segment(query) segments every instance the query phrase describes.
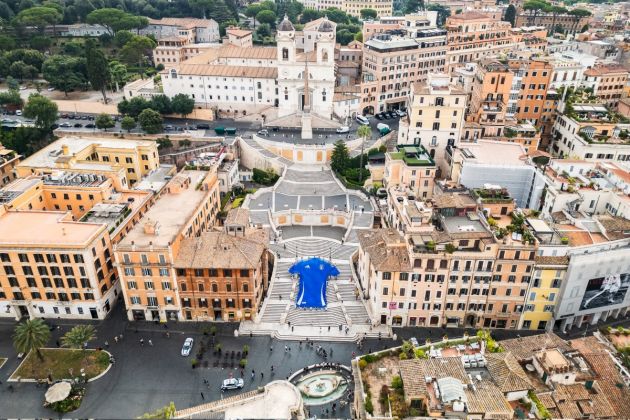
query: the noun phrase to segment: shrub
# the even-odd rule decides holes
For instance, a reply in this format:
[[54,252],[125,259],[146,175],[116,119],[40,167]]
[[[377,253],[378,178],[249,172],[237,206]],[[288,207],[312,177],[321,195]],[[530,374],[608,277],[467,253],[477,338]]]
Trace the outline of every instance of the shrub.
[[393,377],[392,380],[391,384],[393,388],[397,390],[401,390],[403,388],[403,384],[402,380],[400,376],[397,375]]
[[388,386],[387,385],[383,385],[381,388],[379,396],[379,401],[381,404],[382,405],[386,405],[389,398],[389,393],[390,391]]
[[366,358],[363,358],[359,360],[358,364],[360,369],[362,370],[366,368],[368,364],[368,362],[364,359]]
[[421,359],[427,359],[428,357],[428,356],[424,350],[419,348],[418,348],[414,350],[414,354],[416,358]]
[[243,354],[247,355],[249,351],[249,347],[248,345],[244,345],[242,349]]
[[368,395],[365,400],[364,405],[365,410],[371,415],[373,415],[374,411],[374,409],[373,404],[369,395]]
[[241,368],[245,368],[247,366],[248,360],[245,358],[244,358],[240,360],[239,364]]
[[405,360],[409,358],[408,357],[407,353],[406,353],[402,351],[401,351],[399,355],[399,359],[401,360]]

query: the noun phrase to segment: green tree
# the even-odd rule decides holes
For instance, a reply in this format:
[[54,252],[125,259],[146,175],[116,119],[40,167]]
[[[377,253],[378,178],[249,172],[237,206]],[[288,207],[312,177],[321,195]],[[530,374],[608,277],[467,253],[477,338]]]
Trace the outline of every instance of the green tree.
[[359,42],[363,42],[363,36],[362,32],[355,33],[354,40]]
[[330,21],[334,22],[339,24],[346,23],[349,21],[348,15],[343,11],[337,8],[333,7],[332,7],[325,10],[325,14]]
[[376,19],[378,15],[376,10],[368,8],[366,9],[361,9],[360,11],[361,19],[366,20],[372,20]]
[[72,40],[67,42],[63,45],[63,52],[65,55],[78,56],[83,56],[85,53],[85,47],[83,42],[76,40]]
[[68,92],[86,85],[87,80],[86,77],[86,60],[82,57],[75,57],[59,55],[53,55],[46,60],[42,66],[42,72],[44,79],[48,81],[51,86],[63,91],[66,96]]
[[373,134],[370,127],[366,125],[362,125],[357,129],[357,134],[362,140],[361,152],[360,156],[359,175],[359,183],[362,184],[363,178],[363,155],[364,155],[363,151],[365,140]]
[[55,102],[37,93],[30,95],[26,104],[23,110],[23,114],[26,118],[35,119],[35,126],[43,130],[49,130],[53,125],[57,119],[58,108]]
[[170,402],[170,404],[153,412],[146,413],[139,417],[141,419],[169,419],[173,418],[176,412],[176,408],[173,402]]
[[116,32],[122,30],[139,29],[148,25],[148,19],[141,16],[135,16],[119,9],[113,8],[102,8],[93,11],[87,15],[87,23],[103,25],[110,35],[114,36]]
[[113,41],[116,46],[120,48],[122,47],[134,37],[133,33],[127,30],[119,30],[114,36]]
[[257,14],[264,10],[268,10],[260,3],[253,3],[249,5],[248,5],[244,12],[245,15],[250,18],[253,18],[253,27],[255,30],[256,26],[256,19]]
[[105,113],[104,113],[97,115],[95,122],[95,126],[99,129],[103,129],[104,131],[115,126],[115,123],[111,116]]
[[[572,10],[568,12],[568,14],[573,16],[573,21],[571,25],[570,32],[572,33],[576,33],[578,28],[577,27],[577,26],[582,18],[591,16],[592,14],[589,10],[578,8]],[[569,31],[569,28],[567,28],[567,31]]]
[[41,361],[43,358],[40,349],[46,345],[50,337],[50,332],[47,325],[41,319],[35,318],[37,319],[30,319],[20,323],[16,326],[13,337],[13,344],[18,353],[28,353],[34,350]]
[[206,18],[213,19],[220,24],[228,20],[239,17],[227,5],[224,0],[189,0],[190,5],[196,10],[198,16],[205,16]]
[[0,92],[0,107],[4,107],[7,105],[11,105],[22,109],[24,102],[18,90],[11,89],[7,91]]
[[136,127],[136,122],[134,118],[129,116],[126,116],[122,118],[121,123],[121,128],[128,131],[129,132]]
[[0,35],[0,50],[4,51],[8,51],[14,49],[16,46],[16,42],[14,38],[6,35]]
[[114,83],[116,91],[119,91],[120,89],[125,83],[128,77],[127,72],[127,67],[123,64],[117,61],[111,61],[109,64],[110,69],[111,81]]
[[272,32],[271,26],[268,24],[263,24],[259,25],[255,32],[258,37],[262,38],[266,37],[271,36]]
[[517,13],[516,9],[514,5],[511,4],[507,7],[503,20],[509,22],[512,26],[513,28],[515,25],[516,13]]
[[155,41],[149,37],[137,35],[133,37],[130,41],[126,43],[120,51],[120,56],[122,61],[130,65],[138,65],[140,68],[140,73],[142,78],[144,77],[144,73],[143,69],[148,56],[156,45]]
[[346,29],[341,29],[343,30],[338,30],[336,33],[336,40],[339,44],[343,45],[347,45],[354,40],[355,36],[355,34],[351,32]]
[[159,149],[167,149],[173,147],[173,144],[171,140],[167,138],[158,138],[156,141],[157,144]]
[[[40,33],[43,33],[45,29],[48,25],[52,25],[53,27],[62,20],[62,14],[56,9],[51,7],[35,6],[22,11],[14,18],[14,24],[23,27],[36,27]],[[55,35],[53,31],[53,36]]]
[[300,17],[299,21],[301,24],[305,24],[309,22],[320,18],[322,15],[318,10],[312,9],[305,9],[302,13]]
[[420,9],[424,8],[424,1],[422,0],[405,0],[404,5],[403,12],[406,14],[410,14],[417,13]]
[[256,16],[256,21],[260,22],[262,24],[268,24],[273,27],[275,26],[275,21],[276,23],[277,18],[274,12],[270,10],[261,10]]
[[153,109],[161,114],[170,114],[173,112],[172,103],[171,99],[167,96],[163,94],[157,95],[152,97],[150,101],[150,108]]
[[29,40],[29,46],[33,49],[41,51],[47,50],[52,45],[52,41],[50,37],[41,35],[43,36],[32,36]]
[[38,72],[36,68],[21,61],[16,61],[10,65],[9,70],[9,74],[13,77],[19,79],[21,82],[25,79],[33,79],[37,76]]
[[88,342],[92,341],[96,339],[96,331],[93,325],[77,325],[69,331],[61,338],[61,342],[63,347],[78,349],[85,348]]
[[341,173],[348,167],[349,159],[350,159],[348,150],[346,145],[343,141],[339,140],[335,144],[331,156],[331,167],[335,172]]
[[110,69],[108,61],[103,52],[99,47],[94,39],[88,39],[85,44],[86,56],[86,67],[88,79],[93,89],[101,92],[105,105],[107,102],[106,89],[111,79]]
[[138,117],[138,121],[141,127],[146,133],[150,134],[154,134],[158,133],[162,131],[162,117],[158,112],[151,109],[145,109],[140,113]]
[[12,91],[17,91],[19,88],[19,82],[14,78],[10,76],[8,78],[7,76],[6,82],[8,89]]
[[551,9],[551,5],[545,1],[541,0],[527,0],[523,5],[523,10],[529,11],[531,16],[533,11],[533,19],[531,23],[533,25],[535,25],[537,16],[542,11],[546,11]]
[[35,67],[40,69],[45,58],[41,52],[35,50],[29,49],[16,49],[6,53],[5,58],[11,63],[18,61],[22,61],[27,64]]
[[184,119],[188,115],[193,112],[195,102],[192,98],[185,94],[180,93],[180,94],[175,95],[171,101],[172,109],[173,113],[181,114]]
[[303,12],[304,6],[299,2],[295,0],[288,0],[276,3],[276,16],[282,17],[286,14],[291,22],[297,23],[299,15]]

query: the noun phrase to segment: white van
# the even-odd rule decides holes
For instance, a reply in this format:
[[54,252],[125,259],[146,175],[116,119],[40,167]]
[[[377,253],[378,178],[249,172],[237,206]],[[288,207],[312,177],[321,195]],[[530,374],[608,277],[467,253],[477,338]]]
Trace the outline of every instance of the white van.
[[369,125],[369,119],[361,115],[357,115],[356,118],[356,120],[359,124],[364,125]]
[[349,133],[350,130],[349,127],[345,126],[344,126],[337,128],[336,131],[339,134]]

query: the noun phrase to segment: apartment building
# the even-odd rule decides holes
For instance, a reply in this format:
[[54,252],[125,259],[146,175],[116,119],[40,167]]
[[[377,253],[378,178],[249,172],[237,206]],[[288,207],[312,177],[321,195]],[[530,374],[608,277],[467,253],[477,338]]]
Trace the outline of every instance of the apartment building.
[[588,24],[590,17],[581,17],[568,14],[546,13],[542,12],[539,10],[519,10],[516,16],[515,25],[517,27],[530,26],[544,26],[552,36],[558,26],[562,28],[564,32],[573,34],[581,32],[581,29]]
[[0,188],[9,183],[16,178],[15,169],[14,171],[15,166],[19,163],[20,159],[20,155],[14,151],[7,148],[0,144]]
[[443,73],[446,69],[446,31],[437,27],[437,13],[428,11],[405,16],[404,29],[397,29],[378,34],[364,42],[361,90],[362,97],[361,108],[363,114],[372,114],[388,110],[404,108],[407,104],[410,93],[412,83],[421,83],[427,81],[430,73]]
[[492,59],[484,59],[479,62],[477,67],[473,85],[471,99],[468,107],[467,122],[464,129],[463,141],[473,141],[480,138],[489,137],[501,137],[507,122],[507,106],[512,89],[514,75],[507,65]]
[[49,174],[56,170],[66,170],[85,175],[102,175],[113,180],[114,188],[121,190],[130,188],[147,175],[159,168],[159,159],[156,141],[107,138],[66,136],[52,143],[20,162],[15,168],[18,177],[22,178],[32,175],[44,175]]
[[603,103],[615,108],[624,91],[629,78],[630,71],[622,65],[599,65],[584,71],[584,77],[583,86],[592,88],[594,96]]
[[141,219],[114,248],[116,262],[121,281],[121,286],[127,310],[127,315],[130,320],[157,320],[184,319],[174,264],[177,258],[184,239],[197,236],[210,229],[215,222],[219,209],[219,187],[216,167],[212,167],[209,171],[189,170],[182,171],[172,178],[162,191],[160,197]]
[[303,7],[318,10],[324,10],[330,8],[338,8],[346,13],[356,17],[361,17],[360,11],[364,9],[372,9],[376,11],[379,16],[392,16],[393,12],[393,2],[390,0],[299,0],[305,6]]
[[411,194],[419,199],[429,199],[433,192],[436,173],[436,166],[435,162],[425,148],[420,145],[398,145],[395,152],[388,152],[385,156],[385,170],[383,180],[383,184],[386,188],[397,186],[404,188]]
[[204,43],[217,42],[220,40],[219,27],[218,23],[212,19],[178,18],[164,18],[160,19],[149,19],[148,26],[139,30],[140,35],[151,35],[158,40],[162,38],[175,37],[185,37],[189,43]]
[[514,115],[517,120],[526,120],[535,125],[538,126],[542,119],[543,115],[549,117],[554,110],[552,104],[546,105],[548,92],[552,75],[553,68],[546,60],[536,59],[531,59],[527,60],[508,60],[508,66],[511,72],[515,74],[514,79],[520,80],[520,90]]
[[243,48],[253,47],[253,33],[251,30],[247,30],[241,29],[237,27],[227,27],[226,30],[227,42],[232,45]]
[[537,256],[535,258],[535,264],[534,271],[530,286],[527,292],[522,316],[519,327],[520,329],[543,330],[550,331],[553,326],[553,317],[555,306],[559,300],[562,283],[565,277],[569,259],[567,256]]
[[157,45],[153,52],[153,61],[155,65],[162,64],[166,69],[175,67],[182,62],[196,56],[204,53],[211,49],[218,48],[219,44],[206,43],[202,44],[192,44],[188,38],[181,36],[170,36],[161,38],[157,40]]
[[259,229],[248,229],[243,236],[230,235],[226,232],[204,232],[198,237],[190,237],[183,240],[174,264],[179,295],[183,313],[183,320],[215,320],[230,321],[251,320],[258,311],[268,286],[267,269],[268,260],[266,247],[267,239],[266,231]]
[[112,245],[107,224],[74,221],[70,212],[23,210],[3,212],[0,219],[0,316],[17,319],[24,318],[65,318],[104,319],[116,302],[119,291],[118,276],[112,260]]
[[448,17],[445,26],[447,33],[448,48],[447,57],[447,65],[450,73],[454,68],[464,66],[468,63],[478,61],[485,57],[494,56],[509,52],[514,46],[509,22],[501,21],[501,13],[497,11],[480,12],[476,11],[469,11]]
[[625,161],[630,159],[630,146],[625,139],[619,137],[627,125],[613,121],[615,113],[607,108],[603,103],[578,103],[571,104],[571,112],[558,115],[552,129],[553,138],[550,145],[549,152],[554,156],[594,161],[603,159],[610,160]]
[[400,119],[398,135],[398,144],[423,144],[440,169],[440,174],[448,174],[448,165],[445,159],[446,148],[457,146],[461,137],[466,109],[466,93],[462,91],[450,83],[449,76],[445,74],[430,74],[426,83],[420,83],[412,82],[411,94],[408,99],[407,108],[407,116]]

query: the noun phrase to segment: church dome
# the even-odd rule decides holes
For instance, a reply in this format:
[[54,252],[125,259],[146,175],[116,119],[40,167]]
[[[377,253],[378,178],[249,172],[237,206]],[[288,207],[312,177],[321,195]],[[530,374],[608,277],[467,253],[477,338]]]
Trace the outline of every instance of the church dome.
[[278,31],[288,32],[292,31],[296,31],[293,25],[288,18],[289,17],[285,14],[284,18],[278,27]]
[[323,22],[320,25],[318,30],[320,31],[318,32],[333,32],[334,30],[333,24],[325,17]]

